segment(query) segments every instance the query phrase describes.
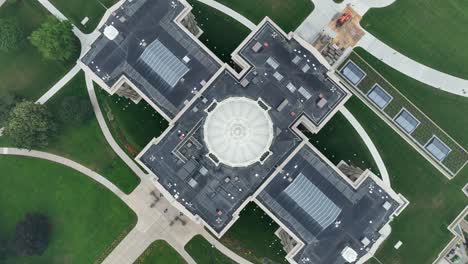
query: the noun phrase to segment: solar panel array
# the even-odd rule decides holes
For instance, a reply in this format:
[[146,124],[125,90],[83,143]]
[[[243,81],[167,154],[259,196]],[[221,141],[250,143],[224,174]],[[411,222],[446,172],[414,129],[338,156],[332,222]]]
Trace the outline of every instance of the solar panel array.
[[371,91],[369,92],[368,97],[381,109],[383,109],[392,99],[392,98],[380,85],[376,84],[375,84]]
[[163,44],[157,39],[149,45],[141,55],[139,59],[147,65],[154,72],[160,77],[169,85],[173,88],[179,81],[190,69],[180,60]]
[[395,120],[396,123],[399,124],[400,127],[408,133],[412,133],[420,123],[413,115],[406,110],[403,109]]
[[448,154],[451,151],[450,148],[439,139],[437,137],[433,137],[429,143],[429,144],[426,145],[426,148],[437,160],[442,161]]
[[341,208],[340,208],[309,180],[301,173],[283,192],[289,197],[311,217],[316,222],[324,229],[333,223],[334,223],[338,216],[341,212]]
[[346,66],[342,69],[342,73],[353,85],[357,85],[365,76],[366,75],[365,72],[360,69],[357,65],[350,61],[351,62],[348,62]]

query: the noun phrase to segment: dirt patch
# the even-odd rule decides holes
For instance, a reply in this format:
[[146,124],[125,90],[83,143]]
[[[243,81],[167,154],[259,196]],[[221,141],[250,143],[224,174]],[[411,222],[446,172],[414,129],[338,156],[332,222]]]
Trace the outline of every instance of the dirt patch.
[[[359,40],[363,37],[365,33],[360,27],[359,23],[362,17],[350,7],[346,7],[343,11],[335,15],[335,16],[332,20],[328,25],[330,29],[336,33],[336,35],[333,39],[333,43],[340,47],[346,48],[349,47],[354,47]],[[340,26],[338,25],[337,20],[343,15],[349,13],[350,19]]]

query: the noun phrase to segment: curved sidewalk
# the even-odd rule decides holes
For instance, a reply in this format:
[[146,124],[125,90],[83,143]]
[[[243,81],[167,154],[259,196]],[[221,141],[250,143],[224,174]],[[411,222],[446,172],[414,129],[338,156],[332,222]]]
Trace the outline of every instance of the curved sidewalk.
[[391,186],[390,178],[388,172],[382,159],[376,147],[372,141],[367,133],[358,121],[347,108],[343,106],[340,111],[350,123],[353,127],[358,133],[364,142],[376,163],[383,181],[386,185]]
[[47,160],[58,163],[78,171],[92,179],[105,187],[116,195],[123,200],[126,195],[117,187],[111,182],[99,174],[80,164],[72,160],[53,154],[45,152],[39,151],[22,149],[14,148],[0,148],[0,154],[5,155],[11,155],[32,157]]
[[251,30],[254,30],[256,27],[256,25],[248,19],[230,8],[224,5],[213,0],[197,0],[197,1],[207,5],[229,16],[245,26]]
[[115,140],[112,135],[103,116],[102,112],[100,108],[94,88],[94,85],[92,80],[87,73],[85,74],[85,78],[87,89],[91,102],[94,112],[101,130],[104,135],[106,140],[113,150],[142,181],[149,179],[149,176],[144,172],[138,166],[122,149]]
[[468,80],[456,77],[431,68],[413,60],[400,53],[376,38],[368,32],[366,32],[365,36],[359,41],[357,45],[363,48],[375,57],[400,72],[410,77],[435,88],[454,94],[466,97],[468,97]]

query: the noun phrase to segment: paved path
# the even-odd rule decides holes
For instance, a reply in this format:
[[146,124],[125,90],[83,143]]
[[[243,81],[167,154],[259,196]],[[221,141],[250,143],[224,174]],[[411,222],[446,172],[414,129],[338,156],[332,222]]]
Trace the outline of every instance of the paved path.
[[148,174],[142,171],[139,166],[135,162],[135,161],[128,156],[125,152],[118,144],[113,137],[108,127],[101,110],[96,95],[93,82],[91,78],[88,74],[85,74],[85,77],[87,89],[91,102],[92,106],[100,127],[108,143],[114,151],[130,168],[137,176],[143,180],[149,178]]
[[60,20],[62,21],[67,20],[67,17],[62,13],[51,3],[47,0],[37,0],[40,4],[44,6],[49,12]]
[[230,8],[224,5],[213,0],[196,0],[218,10],[234,19],[245,26],[251,30],[254,30],[256,27],[256,25],[248,19]]
[[387,186],[391,186],[390,178],[388,172],[382,159],[376,147],[370,138],[367,133],[358,121],[347,108],[343,106],[340,111],[350,123],[353,127],[358,133],[364,142],[376,163],[383,181]]
[[413,60],[400,53],[376,38],[368,32],[359,42],[357,45],[365,49],[374,56],[393,68],[404,74],[433,87],[450,93],[466,97],[468,97],[468,80],[452,76],[448,74],[438,71]]
[[75,65],[67,74],[63,76],[61,80],[60,80],[51,88],[36,101],[36,104],[44,104],[72,79],[74,77],[78,74],[81,69],[78,65]]
[[5,0],[0,0],[0,7],[7,1]]
[[[365,49],[373,55],[388,65],[402,73],[421,82],[438,89],[457,95],[468,97],[468,80],[456,77],[431,68],[413,60],[393,49],[367,32],[357,45]],[[396,0],[347,0],[340,4],[337,4],[330,0],[312,0],[315,6],[314,10],[295,31],[298,34],[308,42],[313,42],[318,36],[325,29],[336,14],[344,9],[349,4],[358,14],[363,15],[371,8],[381,8],[392,4]]]
[[82,173],[95,181],[99,183],[111,191],[121,199],[126,196],[122,191],[111,182],[104,177],[97,173],[72,160],[56,155],[50,153],[39,151],[22,149],[14,148],[0,148],[0,154],[5,155],[27,156],[51,161],[57,163],[64,165]]

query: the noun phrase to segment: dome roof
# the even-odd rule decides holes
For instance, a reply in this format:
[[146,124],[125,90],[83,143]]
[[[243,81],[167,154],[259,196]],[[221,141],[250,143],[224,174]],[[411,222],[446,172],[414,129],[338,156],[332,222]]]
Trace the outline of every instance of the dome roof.
[[204,139],[209,151],[217,157],[221,163],[234,167],[243,167],[248,166],[260,160],[261,156],[268,151],[273,139],[273,124],[267,111],[260,107],[257,101],[242,97],[232,97],[218,103],[214,110],[209,113],[204,124]]

